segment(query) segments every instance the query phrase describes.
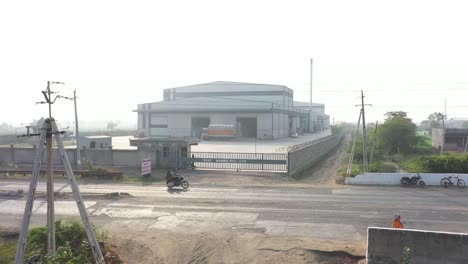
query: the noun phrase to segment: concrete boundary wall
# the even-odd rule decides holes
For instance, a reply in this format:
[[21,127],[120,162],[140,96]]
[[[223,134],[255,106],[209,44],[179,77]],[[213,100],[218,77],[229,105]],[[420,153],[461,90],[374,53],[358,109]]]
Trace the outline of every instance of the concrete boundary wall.
[[409,249],[409,253],[410,263],[439,264],[464,264],[468,263],[468,234],[462,233],[454,233],[404,229],[381,228],[373,227],[368,227],[367,254],[367,264],[396,264],[403,263],[405,247]]
[[[287,173],[291,176],[295,176],[308,168],[315,165],[325,157],[327,156],[329,152],[337,147],[344,135],[335,135],[296,145],[287,153]],[[103,166],[140,166],[141,159],[149,157],[146,151],[114,149],[90,149],[86,148],[81,150],[81,157],[82,161],[88,160],[92,161],[94,165]],[[35,158],[36,148],[16,148],[12,146],[8,148],[0,148],[0,165],[14,164],[21,165],[32,166]],[[72,165],[77,165],[76,149],[69,148],[66,152]],[[54,165],[61,165],[60,155],[58,155],[58,151],[54,149]],[[152,154],[153,163],[157,165],[156,157],[158,152],[154,152],[154,157]],[[270,156],[279,155],[278,153],[263,153]],[[43,165],[46,161],[46,155],[44,155]],[[265,163],[260,162],[257,164],[261,165]],[[284,169],[286,172],[286,165]]]
[[[415,173],[366,173],[352,177],[346,177],[345,183],[349,185],[400,185],[400,181],[402,177],[411,177]],[[468,174],[447,173],[443,174],[437,173],[420,173],[422,179],[427,185],[434,186],[440,186],[441,179],[446,177],[453,176],[451,177],[457,176],[464,180],[468,186]],[[455,181],[456,185],[456,178],[451,181]]]
[[296,149],[288,152],[288,176],[294,176],[299,174],[303,171],[315,165],[325,157],[329,152],[337,147],[343,138],[344,134],[338,135],[331,136],[317,140],[314,142],[302,144],[303,146]]
[[[107,166],[140,166],[140,158],[143,156],[136,150],[125,150],[103,149],[85,149],[80,151],[82,160],[91,160],[94,165]],[[6,165],[11,163],[21,165],[31,165],[32,167],[35,158],[36,150],[35,148],[0,148],[0,165]],[[77,164],[76,155],[76,149],[65,149],[71,164],[75,165]],[[58,150],[54,148],[53,155],[53,161],[54,165],[60,165],[62,164]],[[47,159],[46,152],[44,155],[42,163],[46,165]]]

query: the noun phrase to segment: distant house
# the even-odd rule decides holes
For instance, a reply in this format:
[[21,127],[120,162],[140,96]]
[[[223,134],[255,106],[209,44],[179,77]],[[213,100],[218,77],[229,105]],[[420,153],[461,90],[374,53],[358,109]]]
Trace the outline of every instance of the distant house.
[[109,136],[83,136],[85,137],[80,137],[80,147],[83,149],[104,149],[111,148],[112,146],[112,138]]
[[454,128],[446,128],[445,131],[441,128],[433,128],[432,133],[432,144],[433,148],[437,149],[441,149],[443,144],[444,150],[453,151],[463,152],[467,148],[468,134],[468,129]]

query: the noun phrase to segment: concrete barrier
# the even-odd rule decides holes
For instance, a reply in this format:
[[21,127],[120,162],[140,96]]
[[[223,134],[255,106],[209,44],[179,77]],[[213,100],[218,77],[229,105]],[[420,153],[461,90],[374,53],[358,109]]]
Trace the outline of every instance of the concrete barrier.
[[370,227],[368,230],[367,253],[367,264],[392,264],[403,263],[405,249],[409,249],[409,253],[406,254],[410,261],[409,263],[440,264],[464,264],[468,263],[468,234],[462,233],[453,233],[403,229],[382,228]]
[[[357,175],[354,177],[347,177],[345,180],[345,184],[350,185],[400,185],[400,181],[402,177],[410,177],[415,173],[364,173],[366,174]],[[468,174],[461,174],[453,173],[449,174],[447,173],[443,174],[431,173],[420,173],[422,179],[427,185],[434,186],[440,186],[441,179],[446,177],[453,176],[451,177],[457,176],[464,180],[468,186]],[[452,179],[454,181],[456,186],[456,179]]]
[[288,152],[288,176],[294,176],[298,175],[305,170],[315,165],[328,155],[331,151],[337,147],[343,138],[345,134],[340,134],[318,139],[314,141],[294,146],[295,148]]

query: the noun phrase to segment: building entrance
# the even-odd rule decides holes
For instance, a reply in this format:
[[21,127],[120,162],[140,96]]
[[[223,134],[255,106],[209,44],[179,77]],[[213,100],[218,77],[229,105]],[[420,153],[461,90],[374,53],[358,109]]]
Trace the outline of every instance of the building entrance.
[[199,138],[200,138],[203,130],[203,128],[208,128],[208,127],[210,124],[210,118],[208,117],[192,117],[191,122],[191,133],[192,137]]
[[238,136],[243,137],[257,137],[257,118],[237,118],[236,120],[237,124],[237,128]]

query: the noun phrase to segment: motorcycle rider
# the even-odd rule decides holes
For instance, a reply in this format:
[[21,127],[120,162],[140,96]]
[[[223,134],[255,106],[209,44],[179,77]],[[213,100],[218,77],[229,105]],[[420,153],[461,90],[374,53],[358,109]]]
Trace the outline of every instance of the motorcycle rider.
[[392,228],[398,228],[402,229],[404,228],[403,225],[400,220],[401,220],[401,216],[399,214],[395,214],[394,217],[394,219],[392,224]]
[[172,170],[167,170],[166,177],[166,183],[167,185],[170,181],[171,182],[176,179],[175,170],[173,174],[171,171]]

